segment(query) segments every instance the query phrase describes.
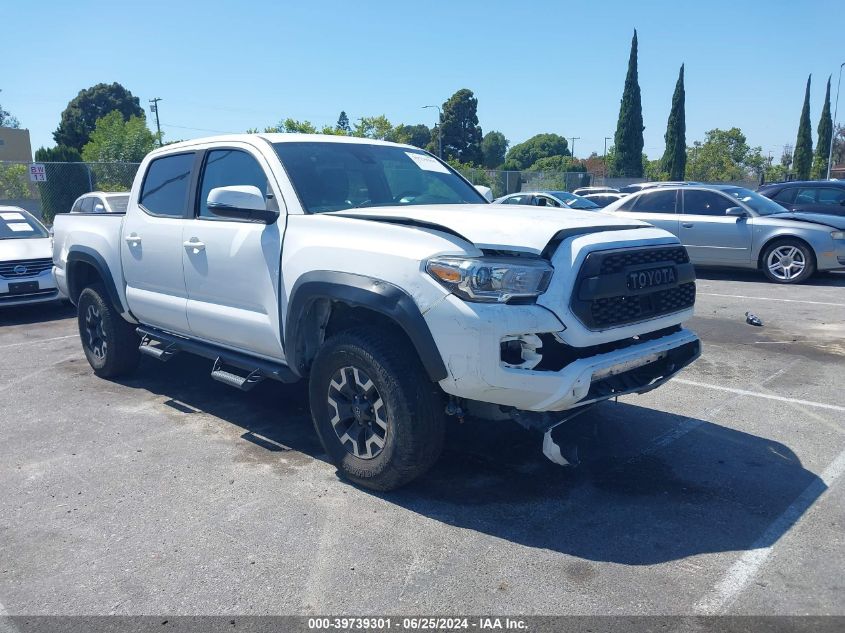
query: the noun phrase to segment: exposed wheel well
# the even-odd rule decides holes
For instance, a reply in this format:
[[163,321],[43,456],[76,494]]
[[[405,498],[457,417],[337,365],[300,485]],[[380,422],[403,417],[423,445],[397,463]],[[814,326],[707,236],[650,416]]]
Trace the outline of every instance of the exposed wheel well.
[[758,269],[763,269],[764,264],[763,260],[766,252],[769,247],[776,243],[782,242],[793,241],[803,244],[808,250],[814,262],[815,260],[815,252],[812,246],[805,240],[799,237],[793,236],[777,236],[768,240],[761,248],[758,258]]
[[69,298],[76,306],[80,295],[85,288],[95,283],[101,283],[105,282],[95,266],[85,261],[73,261],[68,264],[67,274]]

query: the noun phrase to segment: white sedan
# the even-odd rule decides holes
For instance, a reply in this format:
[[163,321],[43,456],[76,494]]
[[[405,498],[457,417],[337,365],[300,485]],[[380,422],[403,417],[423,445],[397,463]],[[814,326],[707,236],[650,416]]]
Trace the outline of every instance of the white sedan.
[[33,215],[18,207],[0,206],[0,308],[5,307],[52,301],[61,298],[52,273],[52,241],[48,230]]
[[508,204],[519,205],[542,206],[594,211],[600,211],[600,206],[583,197],[564,191],[535,191],[533,192],[523,192],[515,193],[503,196],[493,201],[494,204]]

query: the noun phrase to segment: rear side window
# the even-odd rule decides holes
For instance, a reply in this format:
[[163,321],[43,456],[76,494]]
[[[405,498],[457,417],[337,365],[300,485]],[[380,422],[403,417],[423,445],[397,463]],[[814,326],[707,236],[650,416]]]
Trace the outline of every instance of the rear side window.
[[170,217],[183,217],[187,206],[191,172],[194,161],[194,153],[187,153],[163,157],[156,159],[151,162],[146,174],[140,198],[140,204],[151,214]]
[[684,192],[684,214],[695,215],[724,216],[727,209],[733,207],[738,206],[735,202],[721,195],[711,191],[693,190],[688,190]]
[[773,200],[774,199],[781,202],[792,203],[795,197],[796,189],[794,188],[783,188],[773,196]]
[[639,212],[673,214],[675,213],[676,197],[676,190],[660,190],[652,192],[646,193],[638,197],[634,201],[634,211]]
[[818,190],[817,199],[819,204],[841,204],[845,203],[845,189],[825,188],[821,188]]
[[94,197],[89,196],[82,199],[81,204],[81,212],[86,213],[92,213],[94,205]]

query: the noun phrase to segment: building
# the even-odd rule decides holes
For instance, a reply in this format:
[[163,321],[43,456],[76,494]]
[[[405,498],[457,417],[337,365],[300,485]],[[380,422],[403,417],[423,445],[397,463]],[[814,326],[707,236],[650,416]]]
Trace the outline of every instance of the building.
[[26,129],[19,129],[4,127],[0,127],[0,162],[5,161],[9,161],[32,162],[33,158],[29,131]]
[[845,163],[840,163],[832,166],[830,175],[832,179],[845,179]]

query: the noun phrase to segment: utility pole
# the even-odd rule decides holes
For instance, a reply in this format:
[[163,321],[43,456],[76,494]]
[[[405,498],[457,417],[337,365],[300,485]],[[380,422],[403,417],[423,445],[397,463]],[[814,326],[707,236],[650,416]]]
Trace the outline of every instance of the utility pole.
[[422,109],[433,108],[437,108],[439,116],[437,127],[438,131],[438,156],[442,161],[442,111],[440,107],[441,106],[433,105],[422,106]]
[[158,102],[163,99],[157,97],[149,100],[151,112],[155,113],[156,118],[157,134],[160,148],[163,145],[162,140],[159,117],[158,108]]
[[612,137],[604,137],[604,152],[603,156],[606,160],[607,152],[607,141],[612,139]]
[[574,160],[575,156],[574,149],[575,147],[575,141],[580,139],[580,137],[571,137],[571,155]]
[[836,122],[838,111],[839,92],[841,84],[842,70],[845,65],[845,61],[840,65],[839,76],[837,84],[837,92],[834,115],[832,123],[832,129],[827,169],[826,179],[830,181],[833,145],[836,134]]

